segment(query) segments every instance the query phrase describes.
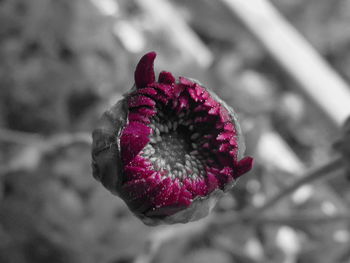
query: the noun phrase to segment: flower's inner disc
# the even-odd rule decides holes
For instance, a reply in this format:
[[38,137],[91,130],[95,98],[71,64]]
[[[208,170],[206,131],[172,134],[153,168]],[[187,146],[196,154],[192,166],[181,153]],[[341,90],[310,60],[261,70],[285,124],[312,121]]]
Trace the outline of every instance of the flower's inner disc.
[[152,132],[150,136],[150,142],[145,147],[142,152],[142,155],[151,161],[155,170],[163,171],[165,176],[182,179],[189,178],[193,179],[205,176],[205,161],[206,157],[204,152],[200,153],[198,143],[201,136],[196,130],[185,114],[181,114],[180,116],[169,116],[165,117],[161,114],[154,117],[149,125],[152,129]]

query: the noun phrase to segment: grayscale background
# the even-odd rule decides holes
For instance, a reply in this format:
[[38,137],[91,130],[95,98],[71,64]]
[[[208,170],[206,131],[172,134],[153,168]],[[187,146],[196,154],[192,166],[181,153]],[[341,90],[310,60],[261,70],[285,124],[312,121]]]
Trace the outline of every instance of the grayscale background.
[[[350,263],[350,184],[341,165],[327,176],[312,181],[280,200],[263,213],[252,214],[254,222],[237,220],[237,215],[248,209],[259,207],[314,168],[325,165],[340,154],[332,147],[341,135],[340,128],[350,110],[350,0],[217,0],[0,0],[0,263],[60,263],[153,263],[261,263]],[[175,75],[194,78],[214,90],[238,112],[246,139],[247,153],[255,158],[254,170],[242,177],[232,191],[219,201],[211,216],[203,220],[183,225],[148,227],[132,215],[122,200],[112,195],[91,177],[91,132],[100,115],[132,87],[134,68],[140,57],[151,49],[157,52],[155,71],[168,70]]]

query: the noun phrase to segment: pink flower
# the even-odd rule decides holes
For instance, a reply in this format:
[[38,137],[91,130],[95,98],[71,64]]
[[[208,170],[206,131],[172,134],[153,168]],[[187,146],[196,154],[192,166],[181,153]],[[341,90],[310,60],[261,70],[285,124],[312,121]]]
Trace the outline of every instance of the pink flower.
[[108,189],[122,198],[133,212],[147,224],[188,222],[204,217],[209,213],[219,196],[232,187],[236,179],[251,169],[253,160],[250,156],[240,159],[244,150],[244,146],[239,125],[232,109],[228,106],[213,93],[194,81],[183,77],[177,82],[171,73],[162,71],[156,82],[153,64],[157,53],[151,52],[142,57],[135,70],[135,87],[119,102],[110,110],[105,113],[99,126],[94,132],[93,158],[94,176],[102,182]]

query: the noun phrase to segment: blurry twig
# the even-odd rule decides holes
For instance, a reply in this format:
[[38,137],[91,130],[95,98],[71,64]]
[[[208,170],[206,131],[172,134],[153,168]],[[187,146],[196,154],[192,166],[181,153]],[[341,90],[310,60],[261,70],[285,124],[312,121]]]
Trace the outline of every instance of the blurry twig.
[[135,259],[134,263],[150,263],[154,260],[162,246],[166,243],[178,238],[182,240],[189,240],[193,237],[204,232],[208,225],[209,221],[207,218],[202,220],[182,225],[175,225],[167,226],[157,229],[153,232],[150,235],[147,242],[144,247],[144,251],[139,255]]
[[1,128],[0,131],[0,142],[6,142],[13,143],[24,144],[35,143],[43,139],[43,136],[41,136],[37,134],[24,132],[12,130]]
[[350,221],[350,214],[340,214],[332,216],[322,215],[301,215],[279,216],[264,216],[260,218],[256,218],[258,223],[269,224],[273,224],[288,225],[296,227],[297,226],[302,226],[306,224],[323,224],[341,222],[346,222]]
[[235,222],[262,223],[269,224],[282,224],[295,225],[300,222],[307,223],[325,223],[337,221],[345,221],[350,220],[350,212],[346,211],[345,214],[337,215],[333,217],[323,216],[301,216],[295,215],[286,217],[274,216],[267,217],[264,213],[266,211],[274,205],[292,193],[300,187],[306,184],[324,177],[339,169],[342,169],[342,159],[339,157],[320,167],[312,169],[302,176],[291,185],[283,189],[270,199],[262,206],[258,208],[249,209],[238,213],[237,212],[227,213],[223,215],[214,217],[213,225],[223,226],[232,224]]
[[[134,263],[149,263],[153,262],[163,245],[177,239],[187,240],[188,241],[197,236],[200,235],[214,227],[225,227],[228,225],[232,225],[242,223],[250,223],[270,225],[287,225],[295,227],[302,227],[308,224],[323,224],[339,222],[346,222],[350,221],[350,213],[331,216],[321,215],[297,215],[279,216],[281,215],[255,217],[255,214],[243,215],[236,212],[229,213],[212,215],[211,217],[195,222],[182,225],[178,225],[168,226],[158,229],[150,235],[142,253],[136,257]],[[245,260],[243,262],[253,262],[255,260],[238,251],[234,250],[230,250],[235,256]]]
[[1,128],[0,131],[0,142],[6,142],[22,144],[33,144],[40,148],[48,150],[59,147],[64,147],[68,145],[78,143],[82,143],[91,144],[92,142],[91,135],[86,132],[68,133],[56,134],[49,137],[45,137],[41,135],[18,131]]
[[341,125],[350,114],[350,89],[343,79],[329,66],[306,40],[279,13],[268,0],[256,0],[252,1],[242,0],[222,0],[226,5],[261,43],[265,48],[295,81],[299,84],[301,89],[333,120],[335,124]]
[[303,226],[310,224],[323,224],[341,222],[350,222],[350,213],[337,214],[333,216],[321,215],[305,215],[301,214],[283,215],[263,215],[255,216],[255,214],[242,214],[235,212],[230,212],[220,215],[216,215],[213,220],[210,225],[219,227],[223,227],[237,223],[259,224],[270,225],[289,225],[294,227]]
[[49,152],[62,148],[68,147],[74,144],[84,144],[91,145],[92,141],[91,134],[86,132],[80,132],[76,133],[58,134],[51,137],[45,142],[45,140],[41,147],[42,148],[44,152]]
[[89,133],[83,132],[68,134],[57,134],[47,138],[39,135],[33,135],[29,133],[26,133],[1,129],[0,130],[0,141],[23,144],[25,145],[22,151],[13,158],[9,163],[4,165],[0,165],[0,175],[25,169],[30,170],[35,169],[40,162],[43,157],[47,154],[75,144],[81,144],[79,143],[90,145],[92,142],[91,136]]
[[253,214],[258,217],[261,214],[277,203],[285,197],[289,195],[302,186],[313,181],[320,179],[343,167],[342,164],[342,159],[339,157],[321,166],[310,170],[304,175],[291,185],[282,190],[266,202],[262,207],[256,208],[251,211],[248,211],[244,214]]
[[[312,169],[305,173],[306,168],[303,163],[282,138],[281,136],[274,132],[269,131],[262,134],[261,138],[258,144],[258,148],[259,160],[263,163],[272,165],[278,167],[280,170],[288,172],[291,176],[296,178],[295,183],[284,189],[283,189],[273,197],[267,201],[262,207],[247,210],[242,213],[241,217],[258,218],[265,211],[301,186],[325,176],[338,169],[344,169],[344,164],[339,157],[321,166],[321,167]],[[338,209],[347,213],[350,213],[350,211],[347,205],[342,198],[341,198],[329,187],[325,184],[318,185],[318,190],[323,192],[333,199],[331,200]]]

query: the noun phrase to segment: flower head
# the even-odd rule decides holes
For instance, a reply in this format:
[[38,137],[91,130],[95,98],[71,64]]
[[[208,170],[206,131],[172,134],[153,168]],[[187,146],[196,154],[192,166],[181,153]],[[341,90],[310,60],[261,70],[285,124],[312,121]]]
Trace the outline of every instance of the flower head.
[[220,195],[232,187],[236,179],[251,169],[253,159],[249,157],[241,158],[244,151],[244,145],[237,119],[232,109],[228,106],[213,93],[195,81],[180,76],[178,83],[170,72],[161,72],[156,82],[153,65],[156,54],[151,52],[142,57],[135,70],[135,86],[125,98],[104,114],[99,128],[94,131],[93,162],[95,178],[99,179],[107,188],[121,197],[133,212],[147,224],[187,222],[201,218],[207,215]]

